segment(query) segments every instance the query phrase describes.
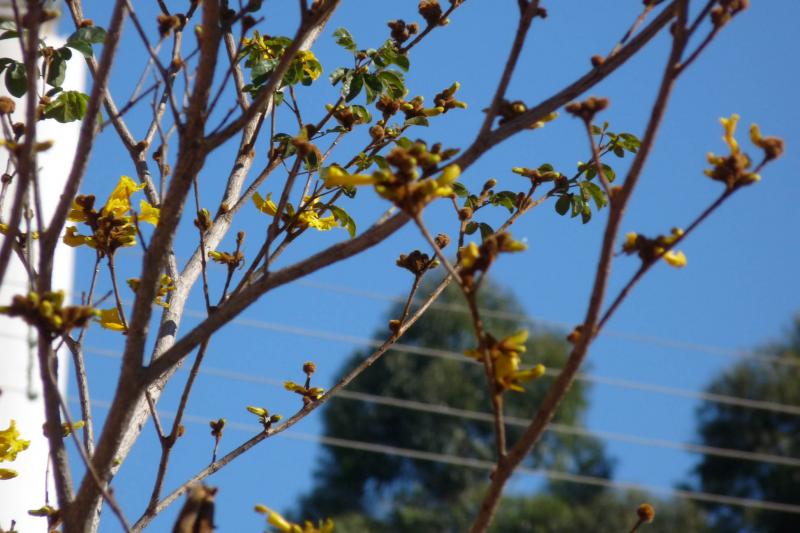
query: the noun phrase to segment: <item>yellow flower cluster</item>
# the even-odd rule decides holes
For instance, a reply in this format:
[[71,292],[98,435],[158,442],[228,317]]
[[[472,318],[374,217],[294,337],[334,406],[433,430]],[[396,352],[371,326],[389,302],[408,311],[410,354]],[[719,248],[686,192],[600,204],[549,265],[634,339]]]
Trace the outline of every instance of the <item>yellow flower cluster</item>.
[[284,388],[289,391],[294,392],[303,397],[304,404],[319,400],[324,395],[324,389],[319,387],[306,387],[292,381],[284,381]]
[[303,525],[290,522],[281,515],[273,510],[261,504],[255,505],[255,511],[266,516],[268,524],[272,526],[282,533],[332,533],[334,529],[334,522],[330,519],[322,520],[316,525],[309,521],[305,521]]
[[433,172],[442,159],[442,155],[435,151],[428,151],[423,143],[417,142],[408,149],[397,146],[388,154],[385,160],[396,169],[383,168],[376,171],[371,175],[361,174],[351,174],[336,164],[321,170],[321,177],[326,188],[341,187],[353,187],[372,185],[380,196],[395,203],[398,207],[411,214],[419,213],[426,204],[438,197],[450,197],[453,193],[452,184],[460,177],[461,170],[458,165],[452,164],[444,167],[438,176],[421,179],[418,167],[425,173]]
[[625,242],[623,243],[622,252],[628,255],[636,254],[641,258],[643,262],[648,263],[662,257],[671,267],[680,268],[687,266],[687,260],[685,254],[681,251],[677,251],[670,249],[684,233],[682,229],[678,228],[673,228],[669,236],[659,236],[653,239],[648,238],[633,232],[627,233]]
[[[154,303],[166,309],[169,309],[169,304],[164,300],[169,293],[175,290],[175,286],[171,277],[163,273],[159,281],[159,285]],[[137,292],[139,287],[140,279],[138,278],[128,278],[127,283],[133,292]]]
[[471,242],[465,246],[460,248],[458,253],[459,263],[462,268],[460,274],[465,284],[469,285],[476,274],[480,271],[487,271],[496,258],[499,253],[513,253],[526,250],[528,246],[523,242],[514,240],[509,232],[502,232],[497,234],[486,237],[481,245]]
[[64,306],[64,291],[54,291],[45,293],[29,292],[26,296],[20,295],[14,296],[10,305],[0,307],[0,313],[13,317],[20,317],[27,323],[53,336],[58,336],[68,332],[76,327],[83,327],[92,317],[96,316],[96,312],[90,306]]
[[[306,196],[303,199],[304,206],[302,211],[297,216],[297,223],[301,228],[311,227],[320,231],[328,231],[337,226],[337,219],[332,215],[322,218],[316,210],[322,206],[317,198],[313,198]],[[253,196],[253,201],[257,209],[263,213],[273,217],[277,215],[277,207],[271,198],[271,192],[265,200],[257,191]],[[283,218],[288,220],[295,216],[295,209],[291,203],[287,203],[284,210]]]
[[[524,392],[521,384],[541,377],[545,372],[545,367],[540,363],[527,370],[520,370],[521,360],[521,354],[526,351],[526,344],[529,334],[527,330],[521,330],[499,341],[489,338],[489,344],[486,348],[492,361],[495,380],[500,390],[504,391],[509,389],[520,392]],[[465,351],[465,355],[482,362],[483,358],[483,351],[479,348]]]
[[134,211],[130,199],[132,195],[142,189],[145,185],[137,185],[130,177],[122,176],[101,211],[94,210],[95,197],[91,195],[79,195],[73,202],[72,208],[68,216],[68,221],[85,223],[91,230],[91,235],[79,235],[77,226],[68,226],[63,239],[64,244],[74,247],[85,245],[97,250],[101,256],[111,255],[120,247],[128,247],[136,245],[136,227],[134,218],[139,222],[144,222],[157,226],[161,210],[141,199],[139,214]]
[[[29,447],[31,441],[21,439],[19,432],[16,427],[16,422],[12,418],[8,428],[4,430],[0,430],[0,462],[11,462],[16,460],[18,453],[25,450]],[[13,469],[0,468],[0,480],[5,480],[17,477],[18,473]]]
[[[742,151],[738,142],[734,136],[737,125],[740,119],[739,114],[734,114],[727,118],[720,118],[724,131],[723,140],[730,150],[730,154],[726,156],[720,156],[710,152],[707,155],[707,161],[713,167],[704,171],[705,175],[715,180],[725,183],[729,190],[759,182],[761,178],[759,174],[750,170],[752,162],[749,156]],[[784,150],[784,144],[782,140],[776,137],[763,137],[757,124],[752,124],[750,128],[750,136],[752,143],[764,152],[764,163],[780,157]]]
[[[275,61],[280,59],[292,41],[284,37],[269,38],[255,31],[252,38],[244,38],[242,42],[242,48],[248,56],[247,66],[252,67],[263,61]],[[301,71],[301,80],[317,80],[322,73],[322,66],[311,50],[300,50],[296,54],[288,71]]]

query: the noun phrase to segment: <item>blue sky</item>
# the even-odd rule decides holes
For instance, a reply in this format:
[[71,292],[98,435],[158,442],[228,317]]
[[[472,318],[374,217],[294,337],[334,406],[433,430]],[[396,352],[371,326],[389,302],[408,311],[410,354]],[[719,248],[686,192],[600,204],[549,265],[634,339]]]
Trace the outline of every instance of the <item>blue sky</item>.
[[[718,118],[736,112],[742,116],[739,137],[748,148],[746,129],[752,121],[787,142],[787,154],[763,173],[763,182],[739,192],[682,247],[689,260],[688,268],[678,271],[660,264],[644,279],[609,324],[589,355],[592,374],[697,391],[736,358],[650,342],[632,342],[630,336],[662,338],[727,350],[750,349],[779,337],[800,305],[796,280],[799,258],[795,213],[800,187],[797,179],[800,112],[796,103],[796,22],[800,4],[791,0],[759,1],[727,27],[677,85],[655,147],[622,227],[651,235],[688,224],[721,190],[702,175],[706,151],[725,152]],[[447,26],[436,31],[411,53],[410,93],[431,97],[457,79],[469,110],[452,112],[414,135],[450,147],[466,147],[479,127],[515,31],[516,3],[467,1]],[[606,213],[587,224],[559,216],[546,203],[511,229],[515,237],[528,239],[529,252],[497,262],[492,278],[513,288],[531,317],[568,326],[583,319]],[[608,52],[637,14],[641,2],[590,3],[573,0],[549,4],[549,18],[535,22],[507,96],[535,104],[587,71],[591,55]],[[208,481],[220,487],[217,522],[222,530],[255,530],[260,520],[250,509],[255,502],[286,509],[310,486],[319,445],[277,437],[267,441]],[[301,378],[300,367],[307,358],[318,362],[318,384],[325,386],[354,347],[346,343],[232,324],[213,339],[207,366],[277,380]],[[385,325],[386,302],[302,283],[269,293],[242,315],[249,319],[364,338]],[[585,423],[589,428],[680,441],[694,440],[694,400],[596,384]],[[462,177],[465,184],[477,189],[489,176],[498,179],[498,188],[521,189],[524,184],[509,168],[549,162],[566,173],[588,154],[581,123],[565,114],[546,128],[516,136],[484,156]],[[668,40],[663,36],[590,93],[610,97],[611,107],[602,116],[614,130],[642,134],[667,53]],[[423,245],[418,230],[409,226],[364,255],[314,274],[308,281],[390,296],[402,296],[411,280],[392,264],[398,254]],[[272,386],[201,375],[187,412],[195,416],[253,423],[244,406],[256,403],[288,416],[299,405],[295,397]],[[399,18],[416,21],[415,2],[345,0],[314,49],[328,73],[349,60],[347,54],[333,44],[332,30],[347,26],[362,47],[379,46],[389,34],[384,21]],[[667,487],[682,480],[698,457],[680,452],[609,442],[608,451],[618,459],[616,479]],[[155,434],[148,427],[114,484],[128,518],[135,519],[147,503],[158,450]],[[98,140],[83,190],[104,197],[122,174],[134,175],[134,169],[110,127]],[[94,329],[87,340],[92,393],[99,400],[111,399],[119,361],[95,353],[120,349],[121,337]],[[166,484],[167,491],[208,463],[212,442],[206,425],[187,424],[187,436],[179,443]],[[132,28],[128,28],[111,87],[117,102],[125,102],[143,66],[141,48]],[[263,33],[291,35],[296,23],[296,2],[265,1]],[[211,207],[229,167],[230,146],[212,158],[200,177],[204,204]],[[347,236],[342,230],[305,236],[280,261],[284,266]],[[364,229],[388,206],[367,192],[345,205]],[[323,75],[303,98],[308,119],[316,119],[336,94]],[[449,209],[437,204],[424,214],[431,231],[456,233]],[[615,262],[610,294],[621,288],[638,264],[634,259],[620,258]],[[267,221],[253,209],[245,209],[236,227],[257,235]],[[118,258],[124,277],[133,276],[141,261],[138,252],[123,249]],[[86,288],[94,256],[79,252],[76,289]],[[161,404],[164,410],[174,410],[185,373],[181,373]],[[197,242],[188,224],[179,240],[178,253],[185,257]],[[107,3],[89,3],[89,15],[101,26],[108,20]],[[141,137],[149,107],[127,116],[131,128]],[[232,429],[224,434],[222,454],[250,436]],[[312,434],[320,431],[319,417],[312,414],[296,430]],[[144,22],[155,19],[154,2],[135,6]],[[167,530],[177,504],[156,523],[155,530]],[[284,108],[278,115],[279,131],[293,132]],[[622,175],[630,159],[610,161]],[[278,191],[279,183],[266,182],[260,192]],[[244,247],[251,257],[258,244],[253,237]],[[199,291],[188,307],[202,309]],[[105,524],[112,531],[115,519],[109,515]]]

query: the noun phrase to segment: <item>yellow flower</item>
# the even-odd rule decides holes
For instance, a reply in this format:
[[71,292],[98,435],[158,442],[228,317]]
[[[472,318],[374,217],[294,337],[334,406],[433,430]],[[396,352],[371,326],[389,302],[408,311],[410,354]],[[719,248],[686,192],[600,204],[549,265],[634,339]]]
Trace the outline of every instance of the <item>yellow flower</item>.
[[638,234],[634,232],[630,232],[626,234],[626,239],[623,245],[623,251],[627,253],[631,253],[637,249],[637,244]]
[[109,309],[103,309],[99,310],[99,317],[98,321],[103,328],[115,331],[125,331],[125,325],[123,324],[117,308],[114,307]]
[[157,226],[159,220],[160,214],[160,208],[155,207],[145,200],[140,200],[140,212],[137,219],[141,222],[145,222],[154,225],[152,226]]
[[257,415],[255,416],[265,417],[269,415],[269,413],[267,409],[259,407],[253,406],[247,406],[246,409],[251,413]]
[[66,228],[66,232],[62,239],[63,242],[69,246],[74,247],[85,245],[94,248],[95,246],[93,237],[79,234],[76,226],[70,226]]
[[350,174],[340,166],[336,165],[322,169],[320,176],[323,181],[326,188],[331,188],[341,186],[353,187],[357,186],[374,184],[376,180],[373,176],[362,174]]
[[534,123],[530,126],[530,129],[537,129],[543,127],[547,123],[551,121],[558,117],[558,112],[552,112],[546,116],[541,120]]
[[505,352],[511,352],[524,353],[526,349],[525,343],[527,342],[529,333],[528,330],[521,330],[500,341],[497,345],[498,350]]
[[783,140],[777,137],[763,137],[757,124],[752,124],[750,130],[750,135],[752,143],[763,150],[767,161],[775,159],[781,156],[785,149]]
[[334,529],[334,524],[332,520],[328,519],[319,522],[316,526],[311,521],[305,521],[304,526],[290,522],[281,515],[262,504],[257,504],[254,508],[255,512],[266,515],[268,523],[281,532],[288,533],[332,533]]
[[734,137],[735,130],[740,117],[738,114],[732,114],[730,118],[720,118],[720,121],[724,128],[725,132],[723,139],[730,149],[732,154],[735,154],[739,152],[739,147],[738,143]]
[[17,471],[11,469],[1,468],[0,469],[0,480],[8,480],[17,477],[18,475]]
[[18,453],[27,449],[30,445],[30,441],[21,439],[19,432],[16,427],[16,422],[12,418],[8,428],[4,430],[0,430],[0,462],[6,461],[10,462],[15,460]]
[[116,216],[121,217],[130,211],[131,207],[130,200],[130,196],[134,193],[142,189],[144,185],[138,185],[130,178],[126,176],[121,176],[120,180],[108,199],[103,209],[103,214],[113,213]]
[[459,249],[461,259],[461,263],[465,268],[469,268],[473,265],[480,255],[480,251],[478,245],[471,241],[468,245]]
[[298,62],[302,65],[303,73],[312,80],[318,79],[322,72],[322,67],[313,52],[309,50],[302,50],[297,52],[294,62]]
[[257,192],[255,192],[252,197],[255,205],[258,210],[270,216],[275,216],[277,213],[277,207],[271,199],[271,193],[268,194],[266,200]]
[[289,391],[295,392],[306,391],[305,387],[302,386],[292,381],[285,381],[284,384],[285,389]]
[[82,206],[73,199],[71,209],[68,215],[68,220],[74,222],[85,222],[87,219],[86,212],[83,206]]
[[681,268],[687,266],[687,260],[685,255],[682,251],[678,251],[670,250],[663,255],[663,259],[670,265],[677,268]]
[[305,211],[304,211],[299,215],[298,220],[302,223],[321,231],[328,231],[337,226],[337,221],[333,215],[321,219],[318,214],[310,209]]

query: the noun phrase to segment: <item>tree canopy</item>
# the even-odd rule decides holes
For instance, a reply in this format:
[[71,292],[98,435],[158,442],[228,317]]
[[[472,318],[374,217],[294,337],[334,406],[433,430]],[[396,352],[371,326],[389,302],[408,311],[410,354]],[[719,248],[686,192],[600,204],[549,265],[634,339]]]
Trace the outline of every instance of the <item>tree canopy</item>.
[[[745,408],[717,403],[705,403],[698,409],[698,433],[704,445],[757,451],[762,453],[794,457],[800,456],[800,418],[793,414]],[[762,359],[750,359],[734,366],[715,379],[707,388],[708,393],[758,399],[789,405],[800,405],[800,314],[784,340],[765,347],[758,352],[779,357],[783,363],[766,362]],[[732,459],[708,455],[694,468],[699,488],[704,491],[785,503],[796,503],[800,487],[800,473],[797,468],[786,465],[736,461]],[[779,532],[800,530],[800,516],[794,514],[754,510],[728,506],[710,505],[709,510],[714,530],[721,533],[734,532]]]

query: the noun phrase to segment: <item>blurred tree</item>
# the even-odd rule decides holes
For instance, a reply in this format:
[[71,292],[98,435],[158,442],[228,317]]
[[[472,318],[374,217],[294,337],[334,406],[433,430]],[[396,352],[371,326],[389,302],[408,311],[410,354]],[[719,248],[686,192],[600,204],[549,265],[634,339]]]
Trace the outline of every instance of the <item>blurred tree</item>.
[[[391,531],[462,531],[468,528],[479,500],[471,488],[484,488],[488,472],[481,470],[325,446],[316,474],[316,487],[301,501],[301,516],[331,516],[337,519],[337,528],[358,531],[380,530],[389,523]],[[331,402],[324,412],[324,435],[459,456],[492,460],[494,452],[492,423],[436,414],[410,411],[395,407],[342,399]],[[358,378],[348,390],[487,412],[491,409],[482,366],[464,361],[411,354],[400,349],[388,353]],[[430,310],[403,338],[403,344],[460,353],[474,345],[468,312],[462,308],[463,298],[457,288],[443,293],[438,306]],[[527,462],[528,466],[557,469],[591,476],[610,477],[613,465],[599,441],[549,431]],[[484,314],[488,331],[499,338],[525,327],[521,307],[512,295],[490,285],[483,288],[480,306],[491,311]],[[557,369],[567,357],[567,346],[560,336],[539,330],[530,336],[524,360],[527,367],[538,362]],[[548,378],[526,385],[526,392],[506,394],[506,416],[529,417],[535,412],[548,384]],[[580,382],[575,385],[555,417],[561,424],[578,424],[587,406],[587,388]],[[572,504],[587,503],[603,489],[584,485],[557,483],[549,486],[554,499],[563,496]],[[342,368],[342,375],[360,362],[366,354],[356,352]],[[513,442],[521,428],[509,425],[509,438]],[[389,314],[394,319],[402,310],[396,305]]]
[[[698,410],[699,435],[705,445],[739,449],[800,458],[800,417],[790,414],[742,408],[737,406],[707,403]],[[788,466],[754,462],[743,462],[719,457],[705,456],[695,469],[700,489],[708,492],[787,503],[796,503],[800,489],[800,469]],[[714,380],[706,390],[710,393],[757,399],[791,405],[800,405],[800,367],[793,364],[773,364],[751,359],[736,365]],[[710,520],[716,532],[764,532],[775,533],[800,531],[800,515],[709,504]],[[761,352],[800,362],[800,314],[784,341],[762,348]]]

